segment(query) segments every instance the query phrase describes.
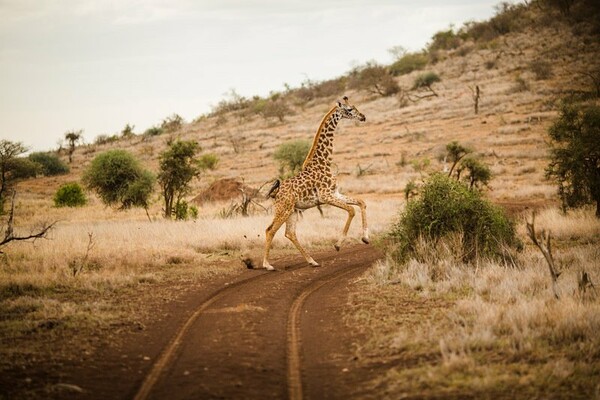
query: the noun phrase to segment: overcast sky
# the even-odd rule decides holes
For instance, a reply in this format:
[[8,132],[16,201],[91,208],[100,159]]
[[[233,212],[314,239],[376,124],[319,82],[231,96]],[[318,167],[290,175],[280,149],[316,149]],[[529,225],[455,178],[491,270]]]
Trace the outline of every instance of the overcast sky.
[[354,65],[372,60],[388,64],[392,59],[387,49],[400,45],[412,51],[423,48],[435,32],[466,21],[488,19],[493,13],[498,0],[290,0],[0,0],[0,138],[19,141],[35,150],[52,150],[66,131],[83,129],[86,141],[91,142],[98,134],[113,134],[122,130],[126,123],[134,124],[137,134],[176,112],[189,121],[208,111],[232,88],[244,96],[265,95],[272,90],[282,90],[284,82],[296,87],[305,79],[322,80],[342,75]]

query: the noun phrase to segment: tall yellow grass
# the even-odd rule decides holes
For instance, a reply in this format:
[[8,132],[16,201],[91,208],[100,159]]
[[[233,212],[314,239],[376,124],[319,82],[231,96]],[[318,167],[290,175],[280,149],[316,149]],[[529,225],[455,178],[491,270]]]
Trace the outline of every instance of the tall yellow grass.
[[[400,349],[420,349],[436,359],[428,368],[428,377],[416,377],[425,370],[392,368],[387,376],[378,380],[401,392],[411,385],[407,381],[413,379],[428,387],[444,387],[458,390],[461,386],[491,390],[504,380],[517,382],[527,365],[525,374],[537,391],[549,376],[559,374],[557,385],[565,379],[569,385],[594,384],[591,380],[600,365],[596,356],[600,351],[600,292],[589,288],[584,294],[578,290],[578,272],[585,270],[596,285],[600,282],[600,223],[591,209],[573,211],[565,215],[554,209],[545,209],[536,218],[536,228],[552,231],[555,259],[562,273],[558,279],[560,300],[554,298],[551,287],[551,280],[545,260],[537,248],[529,244],[519,257],[517,268],[486,261],[473,265],[466,265],[449,257],[440,257],[437,261],[424,263],[412,260],[404,265],[397,265],[390,259],[379,261],[366,276],[367,294],[357,294],[357,302],[369,301],[370,296],[383,296],[388,304],[396,302],[410,304],[407,300],[415,296],[415,302],[431,303],[432,307],[426,318],[411,324],[397,322],[407,318],[403,309],[395,310],[384,304],[369,307],[369,313],[359,311],[349,318],[352,323],[369,326],[374,338],[362,351],[363,356],[388,358]],[[457,373],[462,383],[457,387],[452,386],[457,383],[448,377]],[[379,314],[395,315],[387,320],[379,320]],[[523,223],[519,225],[519,233],[525,238]],[[448,302],[443,308],[439,301]],[[585,391],[594,391],[593,386]]]

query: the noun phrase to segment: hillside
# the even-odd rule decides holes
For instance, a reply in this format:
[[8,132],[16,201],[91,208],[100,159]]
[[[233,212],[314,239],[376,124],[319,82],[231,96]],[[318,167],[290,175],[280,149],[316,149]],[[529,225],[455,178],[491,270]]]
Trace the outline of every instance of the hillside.
[[[299,101],[294,91],[285,97],[288,109],[281,121],[261,117],[258,113],[216,112],[185,125],[177,132],[155,136],[138,136],[101,145],[91,144],[77,148],[71,174],[54,179],[39,179],[21,183],[23,190],[44,198],[53,193],[61,182],[77,180],[92,158],[101,152],[113,148],[121,148],[133,152],[150,170],[157,171],[158,157],[170,139],[197,140],[204,151],[216,154],[220,160],[217,170],[204,176],[193,184],[195,193],[219,177],[242,179],[251,186],[257,186],[277,176],[278,166],[271,156],[279,144],[295,139],[311,140],[324,113],[344,94],[369,118],[366,124],[341,124],[335,143],[335,160],[344,190],[373,197],[401,193],[406,182],[419,176],[413,165],[428,159],[427,171],[443,170],[443,159],[439,160],[447,143],[454,140],[473,147],[492,167],[494,175],[490,196],[497,199],[553,199],[554,188],[542,178],[546,159],[545,132],[556,112],[559,99],[575,91],[593,90],[593,83],[586,74],[594,74],[598,69],[598,42],[575,34],[567,23],[557,22],[551,26],[534,25],[521,32],[509,33],[485,43],[466,41],[455,49],[436,52],[437,62],[428,64],[422,69],[394,78],[403,90],[399,95],[384,97],[352,89],[340,90],[336,95]],[[424,99],[415,103],[402,99],[402,93],[411,88],[416,77],[426,71],[432,71],[439,75],[441,82],[433,85],[438,96]],[[476,85],[481,89],[478,116],[473,111],[473,90]],[[368,176],[357,177],[359,166],[367,171]]]
[[[105,206],[90,192],[87,206],[71,209],[53,207],[52,199],[57,189],[66,182],[78,181],[95,156],[109,149],[124,149],[134,154],[147,168],[157,173],[160,153],[175,139],[198,141],[204,153],[213,153],[220,159],[215,170],[205,172],[192,185],[188,201],[201,194],[218,179],[236,179],[254,190],[278,177],[279,166],[272,156],[280,144],[297,139],[311,141],[324,115],[344,94],[367,117],[365,124],[343,121],[337,130],[333,157],[341,191],[367,201],[370,227],[376,238],[387,231],[404,205],[404,189],[409,181],[421,182],[429,173],[449,168],[444,156],[446,145],[454,140],[471,147],[494,174],[484,195],[504,207],[521,223],[524,210],[554,208],[559,202],[556,185],[544,178],[548,158],[547,129],[558,114],[559,101],[570,94],[594,96],[600,76],[600,43],[594,23],[563,16],[557,11],[537,9],[535,4],[498,11],[520,26],[488,39],[474,36],[474,24],[465,35],[452,34],[456,44],[426,51],[428,63],[418,70],[391,77],[400,91],[385,97],[352,84],[360,69],[330,81],[313,83],[262,99],[225,98],[210,115],[204,115],[173,132],[153,136],[143,135],[77,146],[69,174],[23,180],[17,184],[16,229],[25,232],[45,221],[59,221],[47,240],[7,245],[0,265],[0,311],[5,315],[0,322],[0,334],[7,345],[0,350],[0,371],[16,371],[37,365],[36,358],[53,362],[76,359],[80,352],[91,352],[117,339],[119,330],[132,330],[154,317],[152,308],[177,298],[177,290],[191,283],[202,285],[216,277],[239,274],[241,258],[261,258],[265,229],[271,221],[271,200],[256,198],[266,209],[256,207],[249,217],[225,216],[238,197],[225,201],[200,203],[198,220],[164,221],[158,189],[149,210],[151,223],[142,209],[120,211]],[[332,249],[344,223],[345,213],[326,207],[322,218],[316,210],[308,210],[298,224],[299,238],[310,250]],[[352,295],[356,312],[364,307],[383,313],[394,314],[395,297],[408,292],[380,284],[376,270],[365,279],[373,284]],[[600,279],[592,247],[597,246],[598,226],[589,227],[589,239],[582,239],[568,231],[588,220],[588,214],[578,214],[559,236],[559,248],[568,248],[571,240],[584,247],[581,253],[571,254],[571,258],[591,267],[594,283]],[[415,99],[430,93],[412,90],[415,80],[425,72],[434,72],[441,80],[432,86],[436,95]],[[377,346],[388,349],[391,337],[383,336],[361,350],[380,361],[391,355],[378,353]],[[274,242],[274,258],[297,253],[281,231]],[[281,119],[264,113],[264,104],[286,104]],[[379,324],[365,318],[366,313],[347,317],[357,325]],[[359,239],[360,222],[356,218],[349,235]],[[481,89],[477,115],[474,109],[474,87]],[[440,304],[454,304],[458,296],[454,292]],[[383,294],[392,301],[375,303]],[[394,381],[392,372],[381,381]],[[441,392],[430,391],[432,398]]]

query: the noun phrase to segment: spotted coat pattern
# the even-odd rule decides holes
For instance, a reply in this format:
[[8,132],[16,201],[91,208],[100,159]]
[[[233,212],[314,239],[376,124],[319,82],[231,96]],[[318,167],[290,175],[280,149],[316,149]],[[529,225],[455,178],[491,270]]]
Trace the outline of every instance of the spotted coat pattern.
[[366,215],[366,206],[364,201],[346,196],[339,192],[335,176],[332,172],[332,160],[334,137],[334,133],[341,119],[354,119],[362,122],[366,120],[365,116],[352,105],[348,104],[348,98],[344,97],[344,102],[339,102],[324,117],[315,136],[312,146],[303,164],[301,171],[295,176],[281,182],[274,196],[274,219],[271,225],[266,229],[266,240],[263,266],[269,270],[275,269],[268,263],[268,258],[272,240],[279,228],[285,223],[286,227],[285,235],[296,247],[311,265],[318,266],[317,262],[312,258],[298,241],[296,234],[296,224],[299,210],[303,210],[322,205],[331,205],[347,211],[348,217],[342,234],[335,246],[337,250],[346,236],[352,220],[355,214],[354,206],[359,206],[361,211],[363,234],[362,241],[369,243]]

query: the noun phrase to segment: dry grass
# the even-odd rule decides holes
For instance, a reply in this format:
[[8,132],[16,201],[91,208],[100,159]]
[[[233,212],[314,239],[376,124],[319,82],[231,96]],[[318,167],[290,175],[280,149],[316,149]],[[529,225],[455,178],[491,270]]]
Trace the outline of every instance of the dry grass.
[[[393,364],[400,363],[400,367],[392,367],[387,375],[372,383],[374,388],[386,387],[387,398],[397,398],[404,393],[419,393],[424,396],[464,396],[511,397],[591,398],[599,392],[598,376],[600,369],[600,294],[589,291],[583,295],[578,291],[577,273],[583,269],[589,273],[593,282],[600,282],[600,224],[591,210],[581,210],[565,216],[550,208],[540,213],[536,221],[537,228],[551,230],[555,241],[555,257],[563,272],[559,279],[560,301],[553,298],[548,270],[542,255],[531,245],[519,256],[517,269],[482,260],[478,265],[465,265],[448,257],[439,257],[441,261],[421,263],[414,260],[399,266],[389,259],[377,263],[365,277],[364,287],[352,299],[355,309],[349,320],[351,324],[369,328],[372,339],[366,346],[358,349],[358,355],[368,361],[384,359]],[[419,301],[428,306],[427,312],[415,306]],[[445,251],[442,244],[434,250],[438,254]],[[383,302],[374,302],[373,298],[384,298]],[[423,361],[414,363],[414,357]]]

